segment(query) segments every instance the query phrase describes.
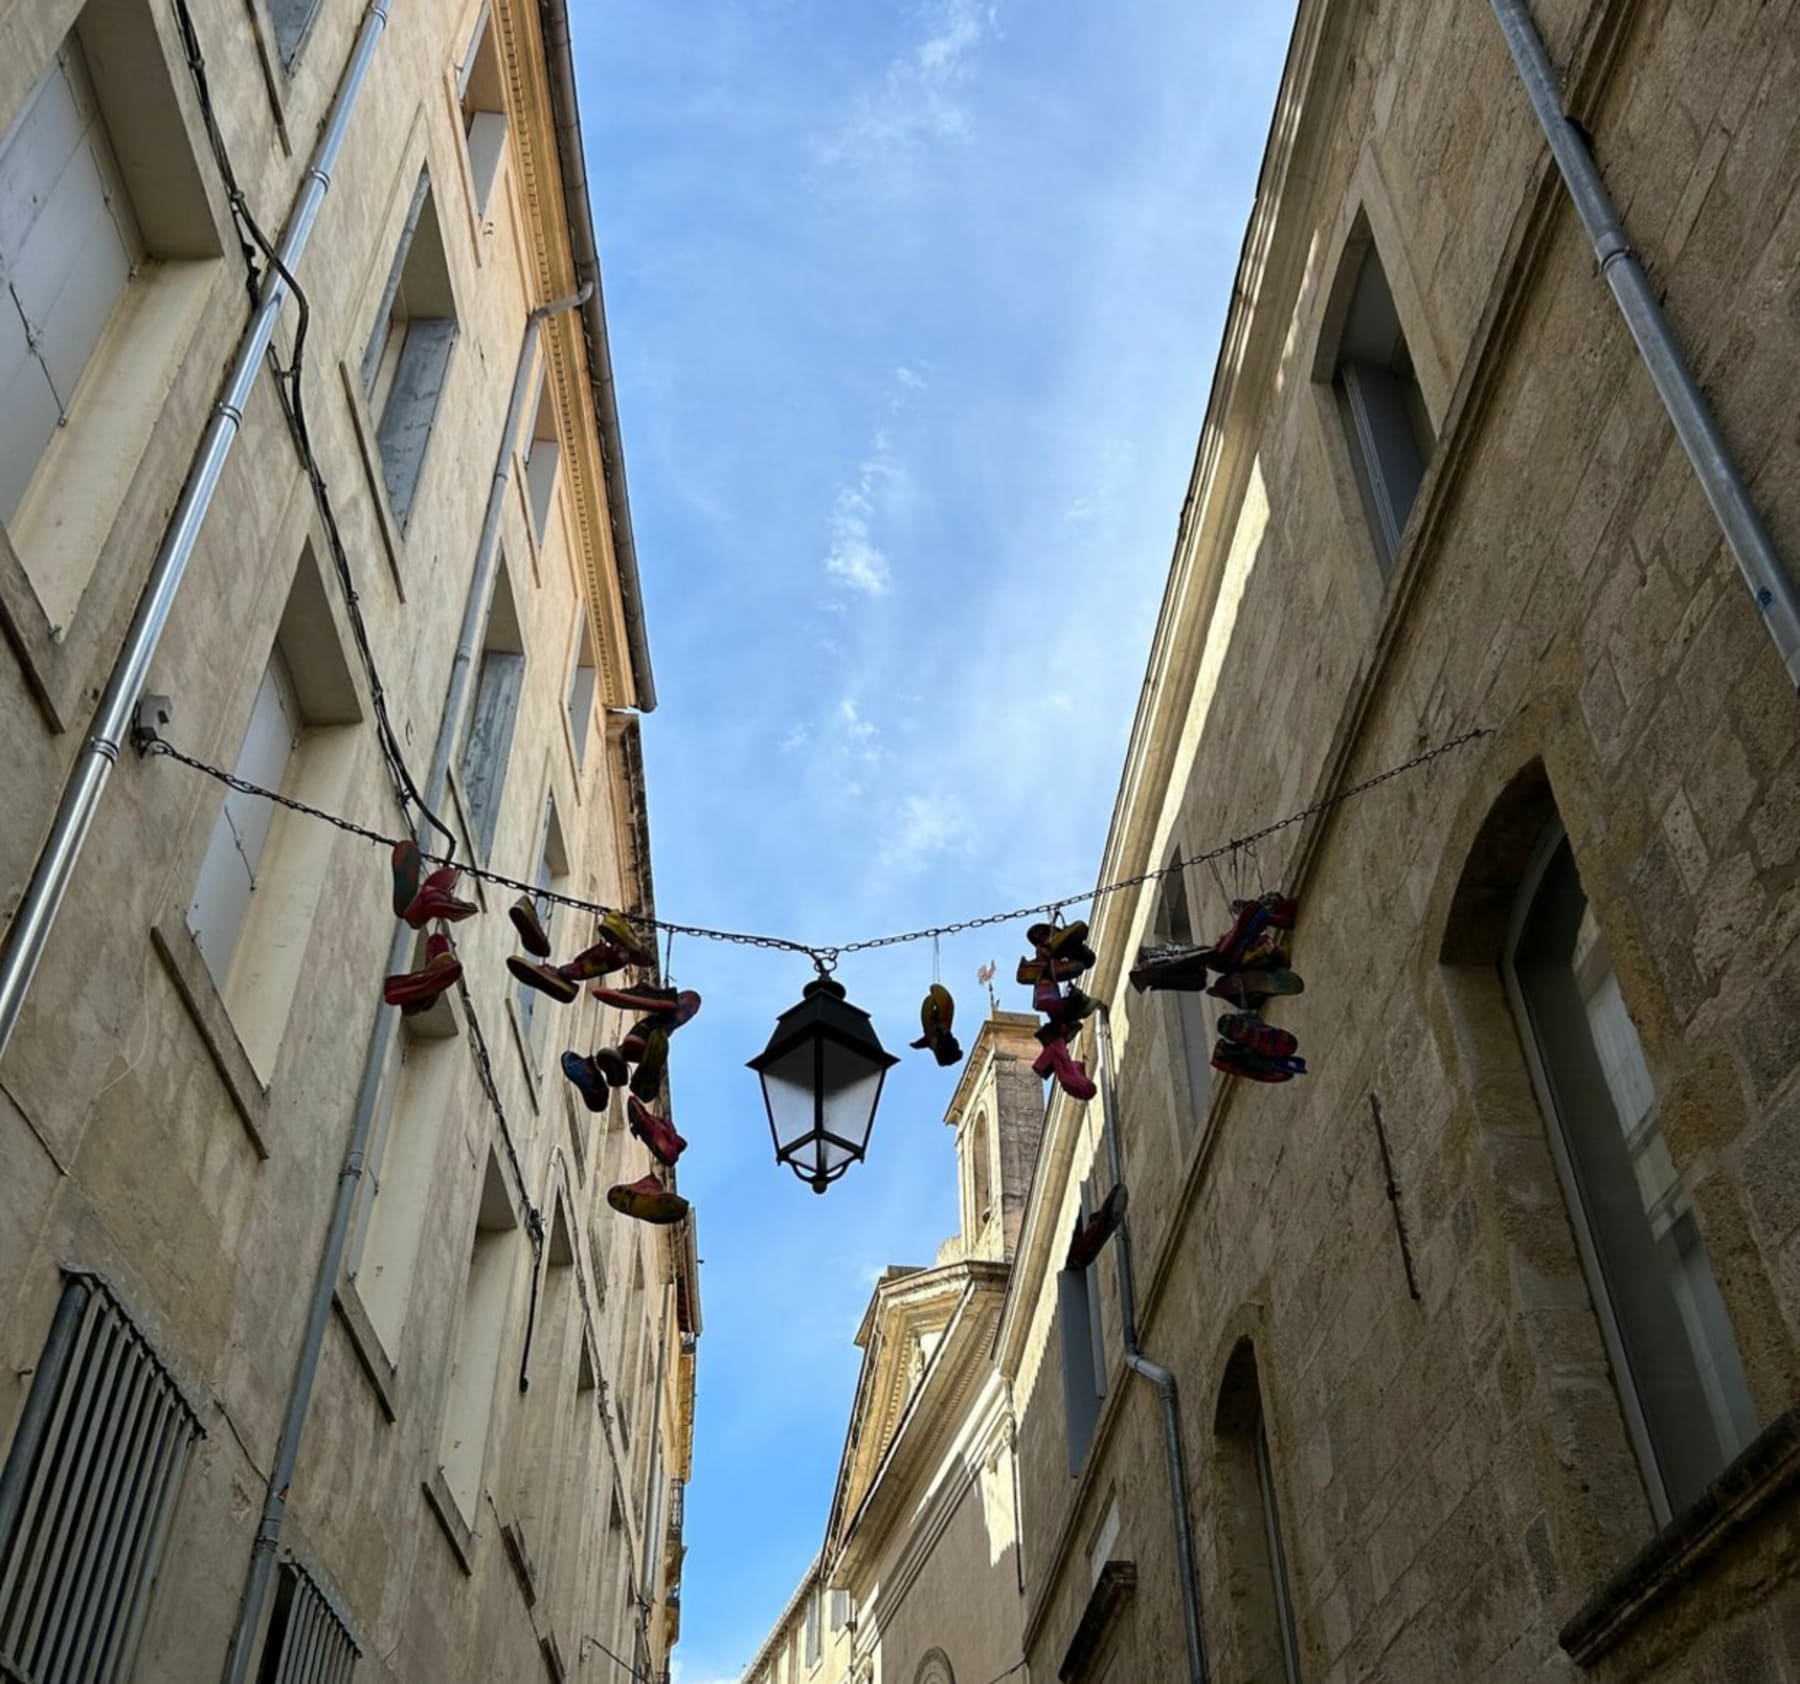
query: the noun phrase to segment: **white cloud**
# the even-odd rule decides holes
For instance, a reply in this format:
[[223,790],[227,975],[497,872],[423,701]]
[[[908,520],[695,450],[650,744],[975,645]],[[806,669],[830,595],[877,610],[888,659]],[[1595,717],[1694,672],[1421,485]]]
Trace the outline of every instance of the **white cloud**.
[[923,390],[927,384],[924,376],[911,366],[902,364],[894,369],[894,376],[897,384],[909,391]]
[[971,850],[976,830],[965,807],[957,797],[941,791],[928,795],[913,793],[900,800],[880,849],[879,862],[884,869],[900,873],[915,873],[944,856],[964,856]]
[[922,144],[963,140],[971,132],[972,120],[962,94],[974,72],[977,49],[997,32],[997,6],[978,0],[936,0],[920,10],[924,34],[907,50],[889,62],[878,85],[858,93],[846,118],[828,135],[816,142],[816,152],[825,165],[889,170]]
[[807,725],[802,722],[797,722],[789,728],[777,745],[780,752],[787,754],[792,753],[806,746],[810,739],[811,734]]
[[895,457],[891,437],[884,429],[875,431],[867,456],[858,463],[855,480],[838,491],[828,523],[829,545],[824,564],[827,574],[854,590],[873,597],[885,596],[892,587],[892,572],[888,556],[875,535],[874,522],[906,501],[910,488],[907,473]]

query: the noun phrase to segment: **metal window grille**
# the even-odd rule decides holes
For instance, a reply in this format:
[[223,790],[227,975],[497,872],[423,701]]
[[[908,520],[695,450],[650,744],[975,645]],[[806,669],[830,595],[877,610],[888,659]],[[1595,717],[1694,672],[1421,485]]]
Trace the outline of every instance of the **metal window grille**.
[[147,1341],[97,1277],[70,1277],[48,1335],[0,1482],[0,1676],[33,1684],[111,1684],[127,1676],[190,1448],[202,1432],[199,1421]]
[[256,1684],[349,1684],[360,1653],[344,1623],[317,1584],[295,1561],[283,1562]]

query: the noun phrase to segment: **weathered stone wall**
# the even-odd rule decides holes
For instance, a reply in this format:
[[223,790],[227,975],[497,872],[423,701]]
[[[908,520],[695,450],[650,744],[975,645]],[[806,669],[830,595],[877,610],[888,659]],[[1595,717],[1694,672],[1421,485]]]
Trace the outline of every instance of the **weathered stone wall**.
[[[1228,1357],[1253,1339],[1307,1679],[1573,1678],[1558,1631],[1657,1531],[1627,1435],[1519,1040],[1497,973],[1505,898],[1551,801],[1562,816],[1655,1080],[1662,1128],[1698,1214],[1764,1424],[1796,1397],[1800,1019],[1800,710],[1571,215],[1545,181],[1545,154],[1485,5],[1303,5],[1325,34],[1233,398],[1219,420],[1220,466],[1177,557],[1176,615],[1211,631],[1172,657],[1140,729],[1152,775],[1116,823],[1113,865],[1134,872],[1246,830],[1477,724],[1497,735],[1260,847],[1260,874],[1303,896],[1293,960],[1308,989],[1270,1014],[1298,1034],[1313,1073],[1279,1089],[1221,1080],[1195,1117],[1167,1003],[1118,986],[1149,921],[1149,895],[1109,903],[1102,922],[1102,984],[1112,990],[1143,1346],[1179,1376],[1207,1640],[1218,1677],[1247,1678],[1243,1575],[1227,1562],[1229,1447],[1214,1428]],[[1800,69],[1793,4],[1542,4],[1534,8],[1599,158],[1783,554],[1800,558],[1800,449],[1790,397],[1800,360]],[[1138,1589],[1115,1626],[1112,1678],[1181,1677],[1181,1629],[1156,1394],[1120,1369],[1083,1477],[1067,1480],[1052,1279],[1088,1149],[1058,1104],[1031,1222],[1053,1239],[1015,1273],[1016,1366],[1032,1676],[1053,1678],[1090,1593],[1086,1541],[1114,1495]],[[1384,578],[1344,466],[1314,357],[1337,257],[1359,209],[1373,228],[1439,439],[1397,564]],[[1792,1499],[1779,1497],[1592,1660],[1592,1677],[1673,1679],[1800,1677]],[[1370,1115],[1380,1097],[1421,1297],[1409,1296]],[[1204,937],[1226,920],[1209,873],[1188,879]]]
[[[202,966],[178,964],[184,919],[222,790],[168,760],[122,758],[0,1077],[0,1443],[9,1441],[68,1264],[104,1270],[202,1406],[206,1435],[187,1474],[134,1676],[148,1682],[215,1675],[232,1625],[337,1183],[393,925],[383,853],[348,836],[330,837],[322,887],[280,1049],[261,1080],[243,1054]],[[374,1347],[347,1281],[325,1347],[284,1540],[340,1595],[363,1650],[361,1677],[476,1680],[541,1671],[540,1640],[551,1640],[572,1676],[588,1635],[630,1656],[627,1568],[650,1550],[652,1389],[666,1375],[664,1478],[682,1430],[665,1241],[609,1213],[604,1188],[647,1167],[617,1114],[598,1120],[571,1104],[555,1055],[616,1034],[616,1013],[539,1001],[537,1040],[524,1036],[502,958],[515,947],[499,893],[482,891],[483,916],[456,932],[518,1157],[505,1152],[464,1043],[432,1055],[460,1061],[432,1131],[429,1207],[403,1338],[391,1352]],[[484,217],[475,214],[454,83],[481,7],[395,6],[299,275],[313,306],[305,367],[306,416],[338,512],[393,720],[421,779],[438,722],[528,308],[573,290],[534,6],[496,5],[512,64],[513,138]],[[232,763],[305,543],[311,542],[361,717],[337,806],[382,831],[401,827],[371,731],[372,704],[297,456],[268,378],[259,380],[148,681],[173,699],[172,741],[210,761]],[[578,324],[566,314],[544,330],[552,384],[564,416],[564,469],[542,542],[533,531],[515,458],[500,534],[528,663],[492,864],[521,878],[534,870],[547,797],[555,798],[575,891],[610,899],[637,893],[619,863],[634,821],[614,742],[598,706],[578,763],[566,703],[601,488]],[[48,717],[17,638],[0,660],[7,796],[0,808],[0,905],[15,906],[246,315],[243,274],[168,7],[147,6],[166,75],[208,192],[219,244],[197,328],[65,644],[68,718]],[[359,435],[360,365],[412,186],[428,161],[460,325],[411,523],[402,537],[379,507],[380,468]],[[566,1233],[564,1267],[548,1269],[527,1395],[517,1385],[531,1278],[522,1230],[515,1252],[480,1504],[465,1566],[428,1499],[478,1196],[490,1152],[498,1154],[516,1212],[534,1204]],[[232,0],[193,0],[221,122],[253,210],[278,233],[362,17],[355,0],[324,0],[291,76],[265,74],[249,12]],[[77,15],[73,0],[41,0],[0,18],[0,131]],[[540,1577],[530,1607],[500,1535],[516,1522]],[[599,704],[633,699],[603,680]]]

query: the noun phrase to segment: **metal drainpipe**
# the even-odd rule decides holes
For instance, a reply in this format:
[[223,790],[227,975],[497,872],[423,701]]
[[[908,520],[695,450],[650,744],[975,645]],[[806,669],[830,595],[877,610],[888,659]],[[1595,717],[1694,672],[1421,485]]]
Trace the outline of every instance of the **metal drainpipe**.
[[7,1048],[111,774],[132,723],[136,705],[233,444],[288,290],[281,268],[294,273],[307,246],[388,15],[388,0],[370,0],[339,89],[293,204],[278,251],[282,266],[269,266],[261,294],[188,474],[84,743],[69,774],[47,838],[0,949],[0,1055]]
[[[378,1007],[359,1084],[351,1136],[339,1177],[330,1226],[317,1272],[302,1347],[283,1422],[224,1674],[224,1684],[244,1684],[284,1521],[289,1494],[351,1224],[357,1187],[362,1179],[390,1038],[399,1013],[384,1004]],[[586,290],[532,310],[527,320],[436,741],[424,793],[426,807],[437,808],[447,792],[449,765],[467,707],[475,646],[485,625],[497,572],[499,518],[540,328],[544,319],[579,306],[587,297]],[[406,969],[416,940],[414,931],[398,923],[388,958],[389,974]]]
[[[1190,1684],[1208,1684],[1209,1672],[1202,1626],[1185,1453],[1180,1416],[1177,1383],[1174,1374],[1144,1355],[1138,1341],[1129,1218],[1124,1218],[1114,1238],[1119,1291],[1122,1343],[1126,1365],[1157,1388],[1162,1408],[1166,1462],[1182,1602],[1183,1624]],[[1103,1135],[1107,1146],[1109,1172],[1115,1184],[1123,1185],[1124,1179],[1115,1108],[1109,1009],[1102,1003],[1095,1015]]]
[[1687,457],[1696,474],[1793,685],[1800,689],[1800,597],[1758,512],[1624,228],[1584,136],[1566,116],[1556,75],[1526,0],[1491,0],[1492,9],[1574,206]]
[[[662,1474],[661,1460],[660,1426],[669,1342],[669,1322],[673,1284],[665,1281],[658,1331],[658,1350],[650,1426],[650,1452],[645,1508],[646,1525],[653,1533],[662,1531],[663,1520],[659,1513],[658,1492]],[[646,1536],[640,1604],[640,1628],[646,1655],[649,1649],[649,1617],[657,1570],[664,1542],[659,1535]]]

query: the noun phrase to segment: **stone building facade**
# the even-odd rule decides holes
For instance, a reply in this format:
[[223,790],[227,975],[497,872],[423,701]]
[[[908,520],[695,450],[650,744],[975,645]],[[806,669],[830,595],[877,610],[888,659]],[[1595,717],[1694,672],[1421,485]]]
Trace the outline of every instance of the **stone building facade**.
[[[605,1190],[650,1168],[618,1105],[592,1116],[557,1072],[559,1051],[616,1039],[619,1015],[590,997],[559,1007],[508,977],[510,894],[463,880],[481,915],[455,928],[467,986],[405,1021],[379,1006],[395,928],[385,850],[126,747],[0,1069],[0,1674],[43,1680],[586,1678],[665,1675],[679,1628],[680,1497],[689,1469],[699,1298],[693,1223],[653,1229],[612,1214]],[[250,396],[148,674],[166,739],[184,752],[394,837],[407,827],[376,729],[380,713],[421,787],[440,740],[450,769],[440,810],[465,859],[609,906],[654,907],[637,713],[654,706],[563,0],[362,6],[357,0],[29,0],[0,19],[0,594],[1,906],[11,922],[251,312],[240,238],[210,122],[254,218],[279,236],[345,88],[358,87],[297,279],[309,304],[302,359],[290,301]],[[475,616],[462,711],[444,723],[465,611]],[[550,916],[559,958],[586,943],[569,910]],[[300,359],[304,441],[277,377]],[[340,1267],[327,1240],[347,1209]]]
[[[1099,879],[1177,869],[1097,904],[1093,988],[1110,1005],[1138,1348],[1171,1372],[1184,1490],[1172,1491],[1162,1390],[1125,1362],[1117,1240],[1098,1261],[1101,1349],[1072,1334],[1063,1262],[1081,1202],[1112,1183],[1096,1112],[1053,1096],[996,1347],[1019,1423],[1025,1652],[1034,1681],[1189,1679],[1177,1516],[1189,1527],[1203,1656],[1217,1680],[1322,1684],[1799,1678],[1800,1210],[1800,706],[1576,220],[1488,5],[1302,0]],[[1800,559],[1800,446],[1790,398],[1800,365],[1800,14],[1791,0],[1534,0],[1563,88],[1782,554]],[[1228,898],[1271,888],[1299,899],[1291,962],[1306,988],[1269,1009],[1298,1038],[1309,1074],[1266,1086],[1208,1068],[1219,1001],[1126,985],[1143,943],[1210,940],[1230,922]],[[1492,733],[1207,867],[1179,863],[1480,727]]]
[[1023,1583],[1017,1545],[1018,1488],[1010,1398],[992,1359],[993,1342],[1030,1181],[1043,1113],[1041,1084],[1029,1069],[1037,1050],[1031,1017],[996,1012],[981,1025],[944,1121],[954,1129],[961,1221],[929,1268],[892,1266],[877,1284],[856,1339],[864,1358],[822,1549],[744,1674],[745,1684],[953,1684],[959,1679],[985,1680],[1019,1666]]

